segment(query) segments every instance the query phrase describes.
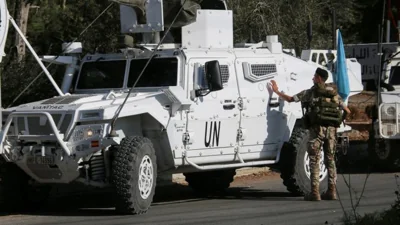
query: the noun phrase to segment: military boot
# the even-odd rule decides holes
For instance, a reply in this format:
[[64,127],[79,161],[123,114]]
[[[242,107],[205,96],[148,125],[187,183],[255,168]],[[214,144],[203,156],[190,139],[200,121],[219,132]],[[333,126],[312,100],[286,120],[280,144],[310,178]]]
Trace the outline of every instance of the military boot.
[[328,169],[328,190],[320,196],[324,200],[337,200],[336,191],[336,173],[335,168],[333,163],[333,166],[329,167],[329,165],[327,165]]
[[335,184],[329,183],[328,186],[328,190],[324,193],[320,197],[324,200],[337,200],[336,192],[336,188]]
[[321,197],[319,191],[319,168],[317,165],[315,168],[311,167],[311,165],[310,163],[311,174],[310,178],[311,182],[311,189],[309,193],[308,193],[304,196],[304,200],[309,201],[320,201],[321,199]]
[[304,199],[306,201],[320,201],[321,199],[321,197],[319,191],[319,183],[312,185],[311,186],[311,191],[309,193],[305,194]]

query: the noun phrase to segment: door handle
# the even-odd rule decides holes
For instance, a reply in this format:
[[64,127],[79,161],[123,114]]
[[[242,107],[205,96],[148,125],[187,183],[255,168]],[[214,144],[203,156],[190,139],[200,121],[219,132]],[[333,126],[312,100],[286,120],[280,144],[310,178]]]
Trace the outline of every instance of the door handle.
[[281,105],[280,104],[279,102],[276,103],[269,103],[269,105],[270,107],[275,108]]
[[231,110],[235,108],[235,105],[234,104],[231,104],[227,105],[223,105],[223,109],[226,110]]

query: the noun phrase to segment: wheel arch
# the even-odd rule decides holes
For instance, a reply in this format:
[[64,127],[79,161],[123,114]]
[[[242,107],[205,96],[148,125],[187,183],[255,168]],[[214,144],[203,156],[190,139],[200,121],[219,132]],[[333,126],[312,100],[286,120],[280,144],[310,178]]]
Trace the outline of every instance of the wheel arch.
[[141,114],[119,118],[117,121],[115,126],[117,131],[121,138],[133,136],[141,136],[150,139],[154,147],[157,158],[157,165],[159,170],[162,171],[170,169],[174,167],[174,163],[173,156],[170,145],[166,128],[164,125],[149,113]]

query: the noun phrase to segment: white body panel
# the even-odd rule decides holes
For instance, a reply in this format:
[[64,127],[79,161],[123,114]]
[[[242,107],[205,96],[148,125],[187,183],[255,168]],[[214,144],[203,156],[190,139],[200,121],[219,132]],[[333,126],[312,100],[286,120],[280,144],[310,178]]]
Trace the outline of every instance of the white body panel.
[[[284,141],[283,134],[290,135],[288,125],[285,117],[291,113],[285,112],[281,101],[279,106],[273,107],[269,105],[277,101],[272,99],[273,95],[269,91],[267,87],[270,80],[275,79],[284,89],[285,85],[285,71],[282,56],[282,54],[272,54],[266,55],[264,50],[247,51],[241,50],[235,51],[237,58],[235,62],[241,96],[243,100],[243,105],[244,109],[241,115],[240,127],[244,130],[245,136],[240,142],[240,147],[245,152],[257,152],[272,151],[274,156],[277,155],[280,145]],[[255,76],[259,79],[257,81],[253,80]],[[253,75],[246,77],[246,73]]]
[[223,48],[221,49],[233,48],[233,15],[232,11],[228,10],[206,10],[204,11],[198,11],[197,14],[196,22],[183,27],[182,30],[182,47],[185,48],[192,49]]

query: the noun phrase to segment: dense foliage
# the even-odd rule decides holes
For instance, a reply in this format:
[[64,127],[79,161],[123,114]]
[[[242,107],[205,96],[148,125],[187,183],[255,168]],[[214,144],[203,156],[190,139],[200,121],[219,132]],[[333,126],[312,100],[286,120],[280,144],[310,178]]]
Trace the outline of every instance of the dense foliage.
[[[246,0],[227,0],[229,8],[234,11],[234,20],[235,42],[262,41],[269,34],[278,34],[280,40],[285,48],[294,48],[298,52],[308,47],[306,28],[308,21],[312,21],[313,33],[311,47],[326,49],[332,47],[332,9],[336,10],[337,27],[341,28],[345,43],[376,42],[378,37],[378,25],[382,19],[382,1],[374,0]],[[85,52],[106,51],[112,51],[117,49],[117,39],[120,34],[119,13],[119,6],[114,3],[90,28],[83,32],[88,25],[104,10],[112,3],[108,0],[7,0],[10,13],[19,23],[22,7],[30,7],[27,29],[27,36],[30,42],[39,55],[61,55],[61,43],[76,40],[82,42]],[[2,65],[2,93],[3,107],[9,106],[12,102],[42,70],[27,49],[25,55],[19,60],[20,55],[17,49],[15,30],[10,28],[6,50],[7,55],[4,59]],[[32,86],[13,105],[54,96],[56,92],[43,73]],[[64,70],[63,66],[52,65],[49,69],[57,82],[61,83]]]

